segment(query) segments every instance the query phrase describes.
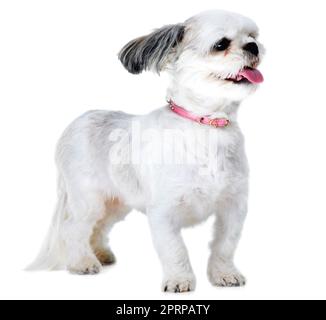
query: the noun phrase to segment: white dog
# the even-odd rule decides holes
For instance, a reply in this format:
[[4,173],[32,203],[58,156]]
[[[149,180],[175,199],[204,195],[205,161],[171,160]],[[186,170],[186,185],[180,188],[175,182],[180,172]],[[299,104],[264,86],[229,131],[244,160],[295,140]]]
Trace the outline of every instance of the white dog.
[[248,168],[244,147],[244,139],[237,123],[237,111],[241,101],[256,89],[263,80],[262,74],[256,69],[261,60],[264,47],[257,41],[258,29],[253,21],[237,14],[221,11],[210,11],[198,15],[181,24],[167,26],[130,42],[120,51],[119,58],[128,71],[135,74],[148,70],[159,72],[167,71],[172,78],[167,95],[169,104],[145,116],[134,116],[120,112],[90,111],[71,123],[59,142],[56,157],[59,172],[58,195],[58,205],[47,240],[32,269],[55,269],[66,268],[71,272],[79,274],[97,274],[102,266],[114,263],[115,258],[108,245],[107,233],[117,221],[122,220],[133,208],[147,214],[154,243],[164,270],[163,290],[170,292],[185,292],[195,290],[195,279],[180,229],[202,222],[212,215],[217,216],[208,269],[209,280],[216,286],[241,286],[245,284],[245,279],[234,265],[233,258],[247,212]]

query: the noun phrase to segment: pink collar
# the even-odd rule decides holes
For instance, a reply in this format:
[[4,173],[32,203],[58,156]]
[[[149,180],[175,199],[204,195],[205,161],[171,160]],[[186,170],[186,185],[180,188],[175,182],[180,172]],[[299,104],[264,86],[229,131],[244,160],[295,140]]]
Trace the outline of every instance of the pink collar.
[[182,117],[196,122],[201,124],[208,125],[212,126],[216,128],[223,128],[227,127],[230,123],[231,122],[227,119],[223,118],[218,118],[212,119],[207,116],[200,116],[192,113],[177,105],[172,101],[171,100],[168,102],[171,110],[175,113]]

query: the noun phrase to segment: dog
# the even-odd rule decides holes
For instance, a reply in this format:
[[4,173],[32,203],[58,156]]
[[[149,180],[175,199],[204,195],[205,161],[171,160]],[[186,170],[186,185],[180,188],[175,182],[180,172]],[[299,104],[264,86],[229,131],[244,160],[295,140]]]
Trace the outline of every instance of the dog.
[[145,36],[130,41],[119,53],[119,58],[125,68],[132,74],[139,74],[147,69],[156,73],[167,72],[170,77],[170,84],[167,91],[167,105],[146,115],[140,116],[108,111],[90,111],[78,118],[66,129],[57,146],[56,159],[58,170],[58,203],[48,236],[38,257],[29,269],[66,269],[75,274],[97,274],[103,266],[115,263],[115,257],[108,243],[107,235],[115,223],[125,218],[128,213],[135,209],[147,215],[155,248],[161,261],[164,276],[162,290],[166,292],[181,293],[195,290],[196,281],[181,234],[181,228],[197,225],[214,215],[216,219],[207,276],[214,286],[229,287],[245,285],[245,278],[234,265],[233,259],[247,213],[248,185],[248,166],[244,145],[244,139],[237,121],[237,111],[242,100],[255,91],[263,80],[263,76],[257,68],[264,54],[264,48],[258,40],[258,27],[252,20],[238,14],[224,11],[207,11],[199,14],[182,23],[162,27]]

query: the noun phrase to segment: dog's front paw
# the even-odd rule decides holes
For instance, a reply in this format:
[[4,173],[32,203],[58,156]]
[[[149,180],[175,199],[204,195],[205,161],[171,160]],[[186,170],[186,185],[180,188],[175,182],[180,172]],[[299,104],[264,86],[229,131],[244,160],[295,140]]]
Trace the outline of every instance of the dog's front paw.
[[179,276],[181,277],[172,277],[168,279],[163,282],[163,291],[166,292],[179,293],[183,293],[190,292],[195,290],[196,282],[195,277],[193,276],[183,276],[185,277]]
[[68,271],[73,274],[80,275],[93,275],[98,274],[101,270],[101,265],[97,259],[89,258],[83,258],[79,263],[70,265],[68,267]]
[[245,286],[246,282],[245,278],[242,274],[237,271],[233,270],[227,271],[221,271],[217,269],[209,271],[209,279],[211,283],[215,286],[222,287],[240,287]]

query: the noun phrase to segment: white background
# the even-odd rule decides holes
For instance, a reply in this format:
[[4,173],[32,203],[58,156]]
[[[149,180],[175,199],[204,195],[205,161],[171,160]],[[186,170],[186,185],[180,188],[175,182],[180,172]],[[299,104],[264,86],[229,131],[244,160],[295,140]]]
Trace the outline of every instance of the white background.
[[[326,298],[326,264],[325,247],[326,239],[325,168],[326,156],[325,147],[326,133],[325,76],[326,70],[325,23],[323,1],[260,1],[248,0],[152,1],[148,0],[126,1],[73,0],[37,1],[1,0],[0,5],[0,183],[0,298],[117,299],[207,299]],[[198,12],[214,8],[233,10],[249,16],[257,22],[261,29],[261,40],[267,48],[267,55],[261,69],[267,79],[258,92],[242,104],[240,122],[246,137],[251,173],[250,211],[236,260],[239,267],[248,279],[248,285],[242,289],[218,289],[211,287],[206,277],[208,243],[211,237],[212,220],[184,233],[198,281],[197,292],[180,296],[160,293],[161,269],[152,245],[145,215],[134,212],[112,232],[112,246],[118,258],[118,265],[106,269],[101,275],[93,277],[77,277],[64,272],[27,273],[22,270],[35,257],[48,228],[56,199],[56,172],[53,158],[56,141],[67,124],[88,109],[119,109],[133,113],[145,113],[165,103],[166,78],[150,74],[134,76],[127,73],[117,59],[117,52],[128,41],[165,24],[180,22]]]

